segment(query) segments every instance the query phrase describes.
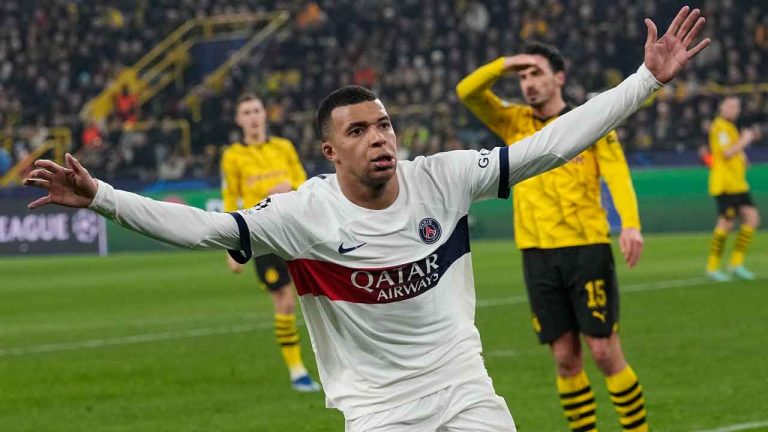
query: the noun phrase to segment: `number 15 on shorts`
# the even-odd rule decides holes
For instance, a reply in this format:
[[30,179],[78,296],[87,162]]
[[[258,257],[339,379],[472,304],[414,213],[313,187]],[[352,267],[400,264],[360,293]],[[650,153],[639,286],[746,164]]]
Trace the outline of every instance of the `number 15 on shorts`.
[[606,314],[607,296],[605,288],[605,283],[604,279],[595,279],[597,280],[590,281],[585,284],[585,289],[587,293],[587,306],[590,310],[593,317],[598,319],[604,323],[606,323]]
[[605,281],[601,278],[596,280],[590,281],[585,284],[585,289],[587,292],[587,307],[591,309],[604,308],[607,304],[607,298],[605,288]]

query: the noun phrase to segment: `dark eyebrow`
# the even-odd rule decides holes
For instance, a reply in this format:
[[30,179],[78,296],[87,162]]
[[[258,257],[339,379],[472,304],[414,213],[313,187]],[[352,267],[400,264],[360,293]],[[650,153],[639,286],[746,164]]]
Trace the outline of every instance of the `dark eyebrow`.
[[371,123],[364,121],[350,123],[346,129],[346,132],[355,127],[361,127],[365,128],[371,124],[379,123],[383,121],[390,121],[390,117],[388,115],[384,115],[376,120],[375,122]]

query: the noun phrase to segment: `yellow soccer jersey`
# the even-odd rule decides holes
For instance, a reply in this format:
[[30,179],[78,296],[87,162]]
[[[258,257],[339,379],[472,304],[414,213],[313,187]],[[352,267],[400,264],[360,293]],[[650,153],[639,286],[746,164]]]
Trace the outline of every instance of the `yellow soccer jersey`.
[[729,158],[725,158],[724,151],[738,143],[739,139],[739,133],[735,124],[721,117],[716,117],[711,124],[709,135],[709,143],[712,156],[712,165],[709,176],[709,192],[712,197],[723,194],[732,194],[745,193],[750,189],[746,179],[746,157],[742,151]]
[[[609,228],[606,211],[601,207],[600,192],[600,176],[606,181],[624,228],[640,228],[637,202],[628,167],[624,154],[615,131],[611,131],[591,147],[563,166],[516,184],[513,189],[515,241],[519,249],[536,248],[556,248],[609,242]],[[553,119],[539,119],[535,117],[531,106],[507,103],[491,92],[491,88],[503,71],[503,57],[478,69],[459,83],[457,90],[460,98],[474,114],[509,145],[540,130]]]
[[244,145],[238,142],[233,144],[224,151],[221,163],[222,185],[222,194],[224,210],[228,212],[239,209],[239,204],[244,208],[252,207],[266,197],[271,189],[280,183],[287,182],[295,189],[306,180],[306,174],[300,162],[293,144],[287,139],[275,137],[271,137],[265,142],[260,144]]

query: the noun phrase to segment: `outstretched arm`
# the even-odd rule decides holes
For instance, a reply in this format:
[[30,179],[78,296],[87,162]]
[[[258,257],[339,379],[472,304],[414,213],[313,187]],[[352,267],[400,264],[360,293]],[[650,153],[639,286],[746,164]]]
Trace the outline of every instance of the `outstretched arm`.
[[581,106],[560,117],[540,131],[509,148],[509,184],[511,185],[561,165],[579,154],[637,110],[650,95],[664,84],[670,81],[680,72],[687,62],[710,43],[709,39],[703,40],[692,49],[688,49],[705,23],[698,9],[691,11],[686,5],[678,14],[662,38],[658,39],[655,24],[649,19],[645,20],[648,31],[645,46],[645,60],[636,73],[629,77],[616,87],[597,96]]
[[28,208],[32,209],[49,204],[57,204],[70,207],[89,208],[108,218],[112,219],[130,229],[152,238],[185,248],[209,248],[240,249],[240,238],[237,225],[233,217],[225,213],[208,212],[184,205],[161,202],[123,191],[116,190],[106,183],[93,179],[85,168],[71,155],[67,153],[66,158],[69,169],[50,161],[42,160],[35,162],[36,167],[24,181],[25,185],[38,187],[48,191],[48,195],[31,202]]

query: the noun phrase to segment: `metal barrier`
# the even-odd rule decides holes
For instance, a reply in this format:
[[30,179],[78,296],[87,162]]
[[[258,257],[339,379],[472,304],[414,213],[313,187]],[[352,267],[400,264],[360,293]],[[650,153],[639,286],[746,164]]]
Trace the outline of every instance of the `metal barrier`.
[[[195,44],[202,41],[225,38],[247,38],[254,24],[266,22],[270,34],[287,20],[288,12],[275,12],[225,15],[195,18],[187,21],[152,49],[134,65],[124,70],[114,81],[98,95],[84,105],[80,112],[80,116],[83,120],[100,121],[107,117],[113,110],[115,98],[125,86],[136,96],[140,105],[146,102],[171,83],[183,84],[183,74],[191,61],[189,50]],[[261,38],[256,44],[265,37],[263,30],[254,35],[251,41]],[[230,63],[226,71],[235,63]]]

